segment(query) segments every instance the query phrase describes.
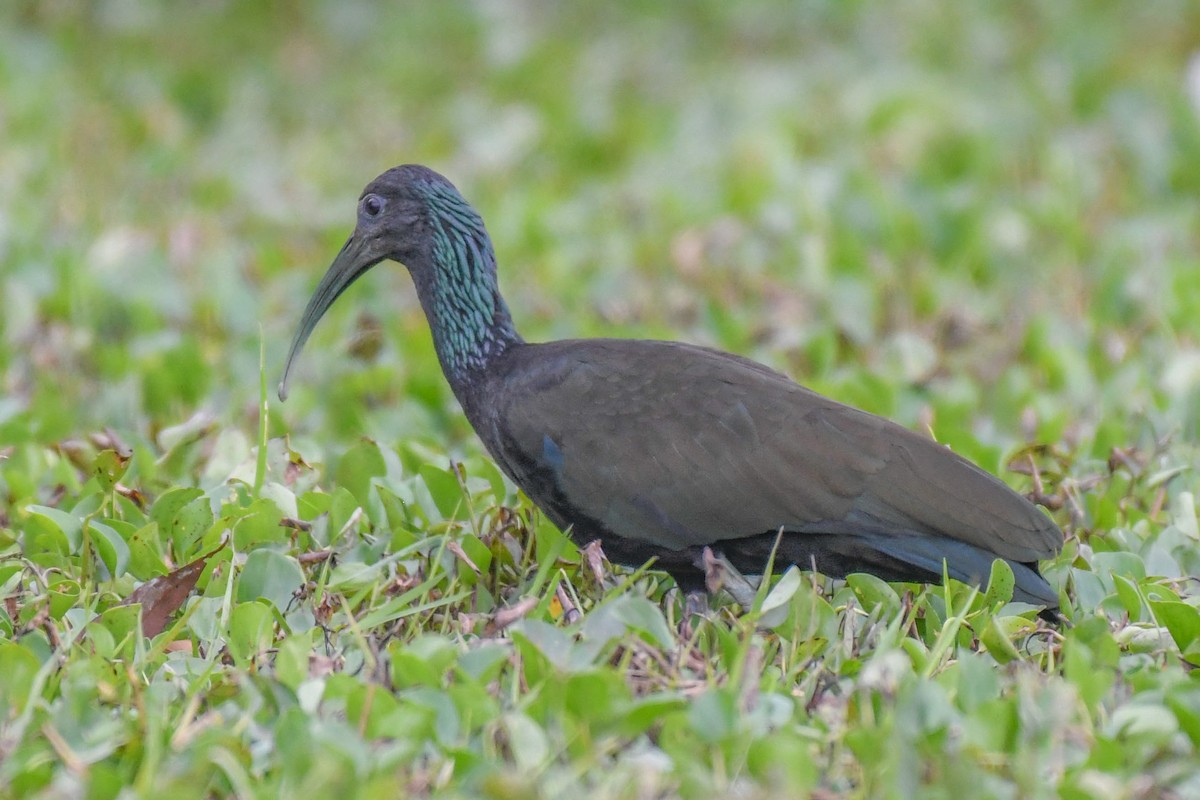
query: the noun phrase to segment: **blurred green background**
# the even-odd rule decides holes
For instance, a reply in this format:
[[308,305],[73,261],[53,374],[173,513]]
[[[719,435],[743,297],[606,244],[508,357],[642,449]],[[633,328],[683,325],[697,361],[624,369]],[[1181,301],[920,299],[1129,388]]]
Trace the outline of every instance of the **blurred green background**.
[[[1200,793],[1200,597],[1197,513],[1200,409],[1200,4],[1183,0],[979,4],[827,2],[197,2],[10,0],[0,11],[0,797],[430,796],[765,797],[1192,797]],[[814,389],[933,434],[1023,491],[1037,490],[1067,534],[1064,554],[1042,566],[1074,625],[1051,629],[968,587],[891,587],[867,575],[836,583],[787,574],[771,588],[771,620],[722,602],[693,632],[676,625],[681,605],[659,573],[601,583],[578,554],[488,464],[441,376],[415,294],[401,266],[382,265],[341,299],[306,346],[286,405],[271,399],[268,456],[256,460],[261,381],[274,388],[292,331],[314,285],[351,230],[359,190],[388,166],[419,161],[449,176],[483,215],[495,240],[502,288],[527,339],[604,335],[677,338],[740,352],[783,370]],[[184,562],[206,565],[171,603],[123,604]],[[168,627],[155,637],[137,635],[151,606]]]
[[[105,427],[146,439],[202,410],[252,432],[262,331],[272,385],[305,297],[349,231],[357,192],[380,171],[397,163],[423,162],[447,174],[481,211],[496,241],[503,288],[528,339],[602,335],[680,338],[735,350],[775,365],[817,389],[934,432],[995,466],[999,449],[1023,438],[1072,444],[1101,459],[1133,426],[1195,438],[1200,366],[1197,249],[1200,133],[1185,71],[1200,32],[1200,8],[1190,2],[957,5],[922,1],[891,9],[856,3],[608,3],[583,6],[535,3],[209,2],[175,4],[118,0],[5,4],[0,32],[0,379],[0,442],[55,441]],[[368,433],[385,441],[415,437],[476,447],[441,380],[408,277],[392,266],[377,270],[326,318],[302,359],[293,401],[273,407],[273,431],[308,436],[314,446]]]

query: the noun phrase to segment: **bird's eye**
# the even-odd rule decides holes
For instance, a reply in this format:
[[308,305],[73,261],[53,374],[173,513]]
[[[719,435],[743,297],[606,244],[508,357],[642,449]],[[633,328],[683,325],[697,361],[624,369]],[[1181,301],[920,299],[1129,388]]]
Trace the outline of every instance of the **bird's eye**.
[[365,215],[372,218],[378,217],[382,211],[384,206],[384,202],[382,198],[374,194],[370,194],[362,199],[361,207]]

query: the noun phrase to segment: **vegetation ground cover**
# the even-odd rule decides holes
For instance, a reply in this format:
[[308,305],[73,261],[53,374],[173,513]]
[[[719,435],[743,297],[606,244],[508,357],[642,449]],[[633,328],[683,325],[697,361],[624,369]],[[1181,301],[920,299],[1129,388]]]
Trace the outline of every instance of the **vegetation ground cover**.
[[[1031,4],[621,3],[550,7],[535,3],[108,3],[11,3],[0,16],[0,797],[276,796],[603,797],[1200,797],[1200,536],[1196,506],[1200,392],[1200,10],[1188,2]],[[865,575],[838,582],[793,571],[773,575],[748,611],[719,596],[709,619],[682,626],[682,601],[661,573],[612,569],[546,523],[484,456],[440,376],[424,320],[402,268],[382,268],[330,313],[309,344],[287,405],[267,396],[306,296],[350,229],[358,189],[384,168],[412,160],[449,174],[488,220],[512,312],[528,339],[605,335],[680,338],[750,355],[831,396],[928,432],[1042,501],[1068,533],[1063,555],[1043,567],[1071,624],[1050,628],[995,589],[890,585]]]

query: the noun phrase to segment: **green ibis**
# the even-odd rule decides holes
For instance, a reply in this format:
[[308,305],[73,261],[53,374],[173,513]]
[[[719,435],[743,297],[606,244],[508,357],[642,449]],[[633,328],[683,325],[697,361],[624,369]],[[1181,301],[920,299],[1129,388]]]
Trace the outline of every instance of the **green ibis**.
[[407,266],[428,321],[442,370],[472,427],[500,467],[552,521],[582,545],[597,539],[612,562],[638,566],[652,558],[688,592],[704,587],[706,547],[746,574],[761,574],[777,541],[776,561],[838,577],[863,571],[891,581],[939,583],[944,573],[964,583],[986,584],[994,558],[1007,561],[1015,576],[1014,599],[1053,610],[1059,597],[1038,570],[1038,562],[1053,557],[1063,545],[1062,532],[1047,516],[1000,480],[936,442],[878,416],[833,401],[750,359],[700,346],[668,341],[585,339],[529,344],[518,333],[499,289],[493,245],[481,217],[448,179],[421,165],[392,168],[367,185],[357,204],[357,226],[319,283],[301,319],[287,359],[278,395],[284,400],[294,361],[322,315],[350,285],[377,263],[388,259]]

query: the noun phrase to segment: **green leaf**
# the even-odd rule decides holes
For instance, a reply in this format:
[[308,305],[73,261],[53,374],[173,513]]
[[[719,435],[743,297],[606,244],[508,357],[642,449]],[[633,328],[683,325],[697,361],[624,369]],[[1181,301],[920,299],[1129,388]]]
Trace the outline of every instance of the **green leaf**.
[[1124,577],[1135,580],[1142,580],[1146,578],[1146,569],[1141,557],[1134,553],[1124,552],[1098,552],[1093,555],[1091,562],[1093,570],[1100,575],[1111,575],[1114,579],[1118,577]]
[[874,575],[866,573],[852,573],[846,577],[846,583],[854,592],[864,610],[875,613],[881,609],[897,609],[899,605],[899,597],[894,589],[886,582]]
[[78,581],[66,578],[57,579],[49,578],[48,583],[50,614],[53,619],[62,619],[67,612],[80,601],[81,593],[81,588]]
[[760,613],[759,624],[765,627],[772,628],[781,625],[787,620],[793,598],[803,585],[803,577],[801,571],[794,566],[787,569],[779,580],[771,589],[763,601]]
[[63,552],[73,554],[78,552],[82,544],[82,520],[57,508],[37,505],[26,506],[26,510],[31,516],[31,520],[43,531],[54,534]]
[[787,791],[794,797],[811,796],[810,792],[822,777],[823,765],[814,756],[811,742],[791,730],[781,730],[764,737],[751,740],[747,750],[747,766],[751,774],[769,785],[788,787]]
[[464,496],[458,477],[448,470],[442,469],[425,463],[419,470],[419,474],[429,492],[432,499],[443,519],[448,520],[462,517],[465,509]]
[[408,643],[395,642],[389,649],[392,660],[392,674],[394,684],[398,687],[406,687],[416,685],[424,685],[436,688],[443,684],[443,677],[450,668],[457,654],[457,648],[446,638],[431,634],[423,634]]
[[238,662],[244,663],[256,657],[270,648],[274,639],[274,631],[275,617],[269,605],[262,602],[243,602],[235,606],[230,617],[228,646],[231,653]]
[[[141,637],[137,621],[142,610],[136,605],[119,605],[108,609],[93,620],[89,627],[100,627],[107,632],[112,649],[103,652],[97,647],[98,654],[109,660],[117,658],[132,648],[130,646],[135,639]],[[100,642],[93,633],[93,642]]]
[[270,602],[282,614],[289,610],[293,602],[293,596],[305,581],[305,576],[298,562],[293,558],[272,550],[262,549],[250,553],[240,572],[237,583],[237,600],[243,603],[260,599]]
[[1193,683],[1174,686],[1166,695],[1166,704],[1176,716],[1179,726],[1191,740],[1194,746],[1200,747],[1200,686]]
[[289,688],[294,692],[298,690],[301,684],[308,679],[310,657],[314,652],[309,635],[297,634],[288,637],[278,644],[274,663],[275,673],[281,683]]
[[513,642],[525,660],[525,668],[531,681],[540,680],[542,669],[551,666],[564,671],[570,667],[574,643],[571,637],[557,628],[539,620],[523,619],[514,624],[510,630]]
[[[980,639],[987,649],[988,653],[1000,664],[1006,664],[1012,661],[1020,660],[1021,656],[1013,643],[1013,638],[1025,636],[1037,627],[1033,624],[1021,617],[1009,616],[1011,617],[990,617],[980,635]],[[997,598],[994,602],[1002,604],[1009,601]],[[997,560],[993,563],[1004,563]]]
[[457,662],[457,669],[465,675],[474,680],[485,683],[496,679],[510,655],[510,649],[498,643],[492,642],[484,642],[462,654]]
[[622,678],[614,672],[603,670],[589,670],[568,675],[564,686],[565,708],[569,713],[589,726],[604,726],[616,717],[624,703],[628,701],[628,690]]
[[363,440],[344,453],[338,461],[334,475],[336,483],[350,492],[359,505],[365,509],[368,504],[370,487],[373,478],[386,475],[387,466],[377,444],[369,440]]
[[505,715],[502,719],[502,724],[507,736],[510,748],[517,768],[523,771],[531,773],[539,771],[545,767],[551,753],[548,735],[535,721],[525,714],[514,712]]
[[272,501],[264,499],[255,501],[248,506],[234,525],[234,546],[239,551],[250,551],[262,545],[279,545],[287,543],[291,532],[280,525],[281,517],[279,509]]
[[0,675],[4,676],[0,683],[0,720],[6,720],[23,710],[27,703],[37,701],[30,694],[35,676],[40,667],[37,657],[27,648],[15,642],[0,642]]
[[1143,605],[1140,593],[1135,582],[1128,578],[1114,573],[1112,576],[1118,599],[1132,620],[1137,620],[1141,618]]
[[1105,621],[1099,618],[1093,618],[1085,621],[1067,633],[1062,648],[1064,677],[1073,684],[1088,707],[1093,708],[1098,704],[1115,682],[1115,674],[1112,668],[1118,654],[1115,642]]
[[124,475],[130,463],[130,458],[110,449],[99,452],[94,460],[92,473],[103,492],[111,492]]
[[499,468],[490,460],[481,460],[474,468],[472,474],[477,475],[487,481],[491,488],[493,499],[497,504],[503,503],[507,495],[505,478]]
[[690,705],[683,697],[668,695],[658,695],[641,698],[632,702],[620,712],[620,717],[617,721],[620,732],[624,735],[633,737],[642,734],[658,723],[670,713],[684,709]]
[[1200,638],[1200,611],[1184,602],[1158,601],[1151,601],[1150,606],[1155,617],[1170,633],[1181,653],[1188,655],[1190,649]]
[[[1008,562],[1002,559],[993,559],[990,575],[985,595],[985,607],[994,611],[1012,600],[1015,583],[1014,573]],[[1015,654],[1015,650],[1011,651]]]
[[208,497],[201,496],[184,505],[171,521],[170,534],[174,554],[177,560],[188,560],[195,555],[196,549],[205,535],[213,527],[214,517]]
[[300,519],[311,521],[321,514],[329,512],[333,496],[324,492],[310,491],[297,498],[297,510]]
[[985,657],[964,652],[961,653],[956,665],[957,683],[956,702],[959,708],[968,713],[973,712],[986,703],[997,698],[1000,690],[1000,683],[995,666]]
[[157,522],[151,522],[136,530],[129,538],[129,572],[138,579],[144,581],[160,575],[165,575],[169,571],[164,563],[160,540],[160,532]]
[[88,530],[93,534],[92,539],[100,556],[111,575],[115,578],[126,574],[131,558],[131,551],[125,540],[111,525],[96,520],[92,520],[87,523]]
[[617,596],[595,609],[585,617],[581,633],[584,639],[590,640],[598,645],[623,636],[631,630],[637,632],[653,643],[664,648],[673,646],[674,638],[659,606],[640,595],[627,593]]
[[338,487],[334,492],[330,505],[328,521],[329,525],[329,545],[337,545],[339,536],[353,517],[355,512],[361,507],[354,495],[344,487]]
[[163,493],[153,505],[150,513],[151,519],[158,523],[160,529],[166,531],[170,530],[175,519],[183,507],[204,495],[203,491],[197,488],[173,488]]
[[704,741],[716,744],[733,736],[737,730],[738,713],[736,696],[726,688],[712,687],[694,699],[688,712],[688,717],[693,731]]

